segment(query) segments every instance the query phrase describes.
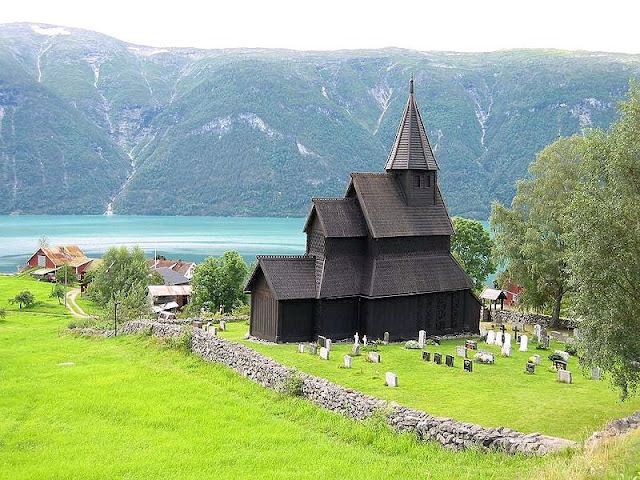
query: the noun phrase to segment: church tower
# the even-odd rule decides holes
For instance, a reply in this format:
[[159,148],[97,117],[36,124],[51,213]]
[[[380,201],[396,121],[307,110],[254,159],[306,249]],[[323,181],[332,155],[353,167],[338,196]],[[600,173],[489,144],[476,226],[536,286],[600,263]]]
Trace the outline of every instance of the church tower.
[[436,199],[438,166],[429,143],[424,126],[415,99],[413,81],[413,77],[410,82],[410,92],[403,116],[398,128],[392,149],[385,165],[385,171],[396,176],[401,186],[405,199],[406,204],[410,206],[435,205]]

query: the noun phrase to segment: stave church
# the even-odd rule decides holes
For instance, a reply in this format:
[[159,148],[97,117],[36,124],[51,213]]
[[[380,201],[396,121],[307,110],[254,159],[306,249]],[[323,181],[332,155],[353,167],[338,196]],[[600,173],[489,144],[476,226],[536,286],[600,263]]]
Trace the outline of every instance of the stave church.
[[445,335],[463,333],[479,333],[480,302],[472,291],[472,282],[450,252],[450,238],[455,233],[438,185],[438,167],[415,99],[413,78],[410,83],[409,97],[383,172],[377,173],[353,173],[343,198],[312,198],[310,210],[304,228],[307,237],[305,254],[294,256],[259,256],[245,288],[251,296],[250,335],[274,342],[312,341],[320,335],[334,339],[352,338],[356,332],[371,339],[382,338],[387,331],[392,341],[418,338],[418,330],[425,330],[428,335]]

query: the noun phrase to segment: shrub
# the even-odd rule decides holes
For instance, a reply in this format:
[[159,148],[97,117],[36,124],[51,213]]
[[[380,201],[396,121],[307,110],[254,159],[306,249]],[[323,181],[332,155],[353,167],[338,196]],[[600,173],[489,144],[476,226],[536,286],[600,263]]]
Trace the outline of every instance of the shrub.
[[250,314],[250,305],[246,304],[243,304],[238,306],[233,309],[232,314],[234,316],[249,316]]
[[405,349],[420,349],[419,343],[417,341],[413,340],[410,340],[405,343]]
[[184,331],[180,335],[164,337],[164,343],[169,347],[185,353],[191,353],[192,327],[186,327]]
[[568,343],[566,344],[565,345],[565,351],[570,354],[568,355],[575,356],[576,356],[578,352],[578,349],[576,344],[574,343]]
[[294,397],[301,397],[303,393],[302,389],[303,383],[303,378],[298,370],[294,369],[289,372],[284,380],[280,390],[286,395]]

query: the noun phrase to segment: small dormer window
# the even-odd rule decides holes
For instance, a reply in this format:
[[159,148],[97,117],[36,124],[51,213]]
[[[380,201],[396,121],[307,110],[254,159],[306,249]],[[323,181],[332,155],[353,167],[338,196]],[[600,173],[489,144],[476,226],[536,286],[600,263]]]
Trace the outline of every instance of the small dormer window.
[[426,180],[426,187],[429,188],[430,186],[431,175],[427,175]]
[[421,188],[421,176],[419,175],[414,175],[413,180],[413,184],[414,188]]

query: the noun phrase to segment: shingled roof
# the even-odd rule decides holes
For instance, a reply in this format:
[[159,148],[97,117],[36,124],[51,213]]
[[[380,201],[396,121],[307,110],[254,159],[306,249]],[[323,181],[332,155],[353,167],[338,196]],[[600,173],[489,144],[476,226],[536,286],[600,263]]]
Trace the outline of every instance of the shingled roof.
[[435,205],[407,205],[400,187],[394,175],[390,173],[352,173],[350,186],[347,191],[354,189],[371,234],[375,238],[404,236],[441,235],[454,235],[453,227],[439,189],[437,189]]
[[255,277],[259,271],[262,271],[273,293],[275,299],[280,300],[307,299],[316,297],[315,264],[315,258],[311,256],[259,256],[257,258],[258,262],[247,283],[245,288],[245,292],[250,292]]
[[429,143],[424,126],[415,99],[413,89],[413,79],[410,80],[410,94],[404,112],[403,117],[398,128],[393,146],[385,166],[385,170],[404,170],[408,169],[419,170],[437,170],[438,166]]
[[312,198],[313,204],[303,230],[305,233],[312,222],[314,215],[317,215],[323,228],[326,237],[358,237],[367,235],[367,226],[358,202],[356,198]]

